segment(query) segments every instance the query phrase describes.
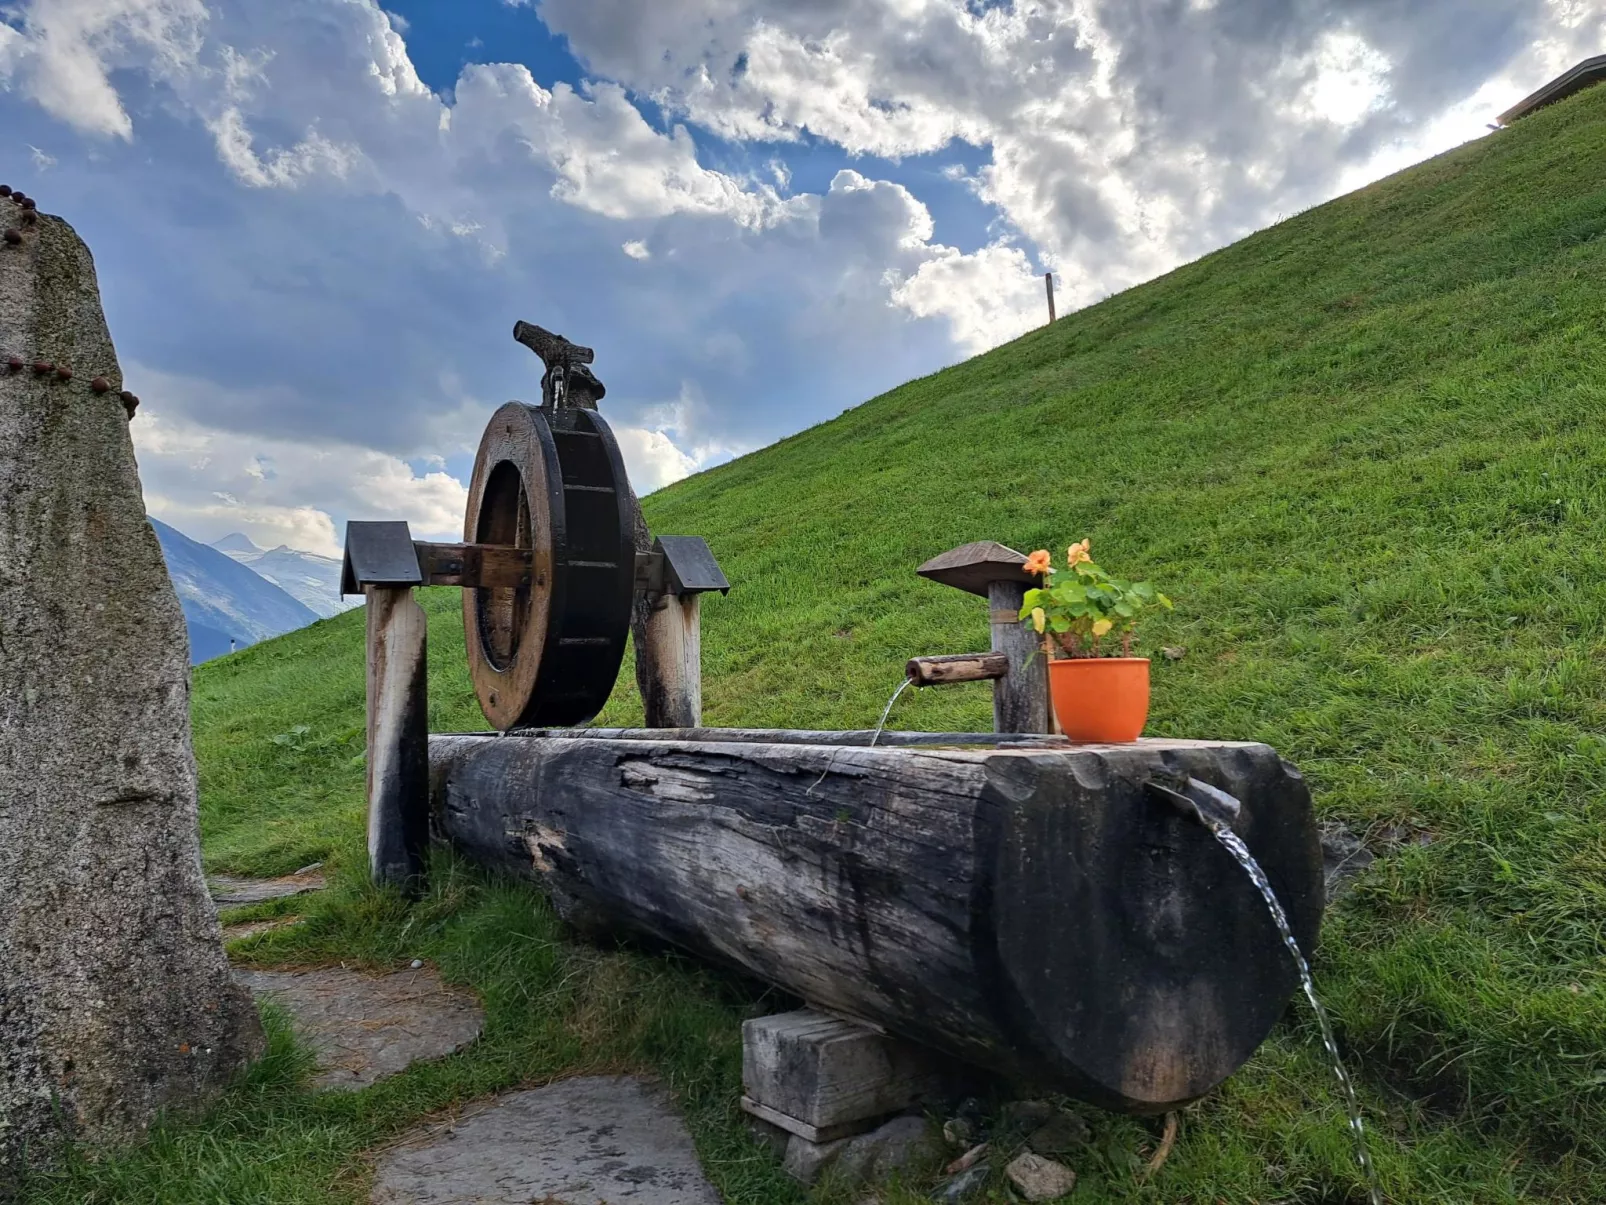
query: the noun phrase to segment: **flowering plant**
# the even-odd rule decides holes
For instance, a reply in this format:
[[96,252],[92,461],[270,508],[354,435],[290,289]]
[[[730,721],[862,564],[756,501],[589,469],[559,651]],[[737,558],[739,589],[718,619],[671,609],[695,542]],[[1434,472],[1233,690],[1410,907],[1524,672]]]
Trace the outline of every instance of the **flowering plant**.
[[1052,660],[1054,642],[1070,657],[1100,657],[1100,641],[1108,637],[1119,638],[1121,656],[1130,656],[1132,638],[1139,613],[1158,606],[1171,610],[1172,602],[1147,582],[1130,582],[1109,576],[1090,557],[1088,538],[1069,546],[1066,556],[1070,573],[1059,575],[1046,549],[1033,552],[1024,563],[1027,572],[1043,577],[1043,587],[1027,589],[1019,618],[1044,636],[1045,651]]

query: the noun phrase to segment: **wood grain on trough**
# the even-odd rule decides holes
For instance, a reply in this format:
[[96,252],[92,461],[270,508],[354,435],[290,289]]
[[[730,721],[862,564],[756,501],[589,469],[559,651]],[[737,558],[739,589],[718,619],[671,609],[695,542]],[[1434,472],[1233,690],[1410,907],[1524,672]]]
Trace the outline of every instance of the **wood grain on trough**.
[[438,830],[468,857],[543,882],[563,915],[586,928],[637,930],[744,969],[836,1014],[864,1019],[917,1042],[1129,1112],[1162,1112],[1210,1091],[1248,1058],[1281,1014],[1297,980],[1253,884],[1204,828],[1146,793],[1146,779],[1186,773],[1225,789],[1244,803],[1237,830],[1263,864],[1307,949],[1314,945],[1322,906],[1321,860],[1309,797],[1300,775],[1266,745],[1153,740],[1126,745],[1075,745],[1051,738],[879,747],[774,739],[745,741],[586,733],[430,737],[432,811]]

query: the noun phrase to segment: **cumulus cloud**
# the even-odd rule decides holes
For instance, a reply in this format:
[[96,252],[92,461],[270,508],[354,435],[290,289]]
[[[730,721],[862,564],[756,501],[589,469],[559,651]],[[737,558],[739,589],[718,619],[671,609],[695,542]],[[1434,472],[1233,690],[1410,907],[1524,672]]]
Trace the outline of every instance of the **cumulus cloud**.
[[144,406],[131,427],[149,511],[198,539],[211,540],[239,529],[263,547],[282,543],[326,555],[339,555],[341,535],[333,517],[406,519],[418,538],[459,539],[467,497],[465,486],[438,464],[417,469],[397,457],[367,448],[321,440],[310,442],[221,431],[187,416],[184,406],[163,404],[215,393],[212,384],[134,366],[156,404]]
[[[808,135],[855,153],[893,157],[932,153],[959,141],[991,150],[978,190],[1064,277],[1063,296],[1076,305],[1149,277],[1271,220],[1399,165],[1404,146],[1420,157],[1482,132],[1482,122],[1555,70],[1606,42],[1606,13],[1586,0],[1512,0],[1473,8],[1446,0],[1410,6],[1331,6],[1275,0],[1020,0],[1004,5],[975,5],[962,0],[821,0],[805,5],[767,0],[538,0],[538,12],[570,41],[588,65],[723,137],[785,144]],[[1481,121],[1434,120],[1476,94]]]
[[201,45],[207,12],[202,0],[57,0],[16,6],[21,28],[0,24],[0,83],[15,79],[24,93],[49,113],[81,131],[102,137],[131,138],[133,124],[109,76],[117,68],[141,68],[157,78],[176,78],[192,68]]
[[1047,318],[1043,284],[1019,247],[995,242],[966,255],[951,247],[940,247],[909,276],[896,282],[890,299],[917,317],[941,316],[949,322],[956,343],[970,352],[981,352],[1016,337]]
[[[96,260],[112,324],[146,404],[135,427],[153,507],[207,535],[231,528],[327,551],[344,517],[398,514],[433,535],[458,530],[467,466],[485,418],[504,397],[533,395],[540,366],[507,338],[514,317],[538,321],[596,347],[609,415],[642,492],[826,416],[909,377],[1019,334],[1043,319],[1041,270],[1054,269],[1063,310],[1152,276],[1271,220],[1478,133],[1492,114],[1606,40],[1606,13],[1592,0],[1335,6],[1300,0],[809,0],[538,0],[533,10],[581,56],[583,83],[541,82],[522,63],[471,63],[439,94],[420,80],[407,51],[405,23],[370,0],[13,0],[0,24],[0,119],[18,144],[50,147],[49,202],[96,219]],[[963,220],[931,201],[920,179],[951,190],[977,211]],[[851,164],[815,191],[793,189],[831,158]]]

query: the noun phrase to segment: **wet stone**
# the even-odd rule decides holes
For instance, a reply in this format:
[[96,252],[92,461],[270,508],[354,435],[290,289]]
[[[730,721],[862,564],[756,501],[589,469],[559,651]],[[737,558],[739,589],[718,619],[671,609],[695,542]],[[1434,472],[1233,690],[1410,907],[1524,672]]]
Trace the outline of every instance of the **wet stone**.
[[377,1164],[371,1205],[647,1205],[719,1205],[720,1198],[699,1167],[690,1135],[662,1088],[629,1076],[576,1078],[500,1097],[473,1108],[447,1127],[436,1124],[384,1152]]
[[236,906],[257,903],[295,895],[324,888],[326,884],[319,862],[291,874],[271,879],[258,879],[227,876],[212,876],[207,883],[215,904],[219,906]]
[[445,1057],[476,1039],[483,1025],[483,1011],[471,993],[445,985],[431,966],[375,976],[338,968],[297,971],[237,970],[235,978],[256,996],[279,1004],[292,1014],[296,1027],[316,1052],[318,1072],[313,1085],[321,1089],[356,1089],[401,1071],[416,1060]]

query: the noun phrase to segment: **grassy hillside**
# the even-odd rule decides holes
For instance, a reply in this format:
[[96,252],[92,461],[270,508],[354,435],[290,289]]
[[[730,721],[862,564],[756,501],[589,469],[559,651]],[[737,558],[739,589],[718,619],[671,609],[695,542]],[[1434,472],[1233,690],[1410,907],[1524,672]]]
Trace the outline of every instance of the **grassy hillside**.
[[[1606,1201],[1606,361],[1606,88],[1597,88],[1500,133],[1307,213],[976,359],[896,389],[830,422],[648,498],[653,528],[707,536],[736,589],[705,604],[706,721],[721,724],[831,727],[871,724],[910,655],[980,648],[987,636],[981,602],[913,577],[922,559],[972,538],[1054,549],[1086,534],[1105,567],[1156,581],[1178,608],[1143,631],[1142,646],[1185,645],[1182,661],[1157,661],[1152,734],[1265,739],[1305,770],[1323,816],[1348,822],[1385,855],[1328,919],[1317,970],[1361,1085],[1390,1199],[1400,1202]],[[200,668],[194,688],[208,861],[218,869],[277,872],[329,854],[346,877],[307,925],[255,939],[241,955],[262,960],[427,956],[488,993],[494,1023],[480,1050],[338,1105],[314,1102],[271,1068],[205,1125],[172,1128],[146,1153],[75,1172],[40,1200],[214,1200],[172,1188],[174,1167],[211,1168],[242,1142],[281,1161],[271,1200],[363,1200],[359,1153],[428,1108],[584,1063],[651,1065],[672,1079],[731,1201],[800,1200],[735,1126],[735,1021],[755,1005],[751,990],[677,962],[569,946],[535,897],[443,865],[445,884],[412,914],[360,886],[361,615],[347,615]],[[1152,1136],[1142,1124],[1098,1116],[1077,1200],[1342,1202],[1360,1200],[1330,1075],[1299,1011],[1221,1093],[1189,1111],[1178,1148],[1160,1176],[1140,1188],[1130,1170]],[[429,598],[436,728],[482,727],[466,683],[454,593]],[[892,726],[955,729],[989,725],[985,686],[905,695]],[[227,1200],[255,1200],[256,1181],[222,1168]],[[622,688],[603,721],[640,717]]]

